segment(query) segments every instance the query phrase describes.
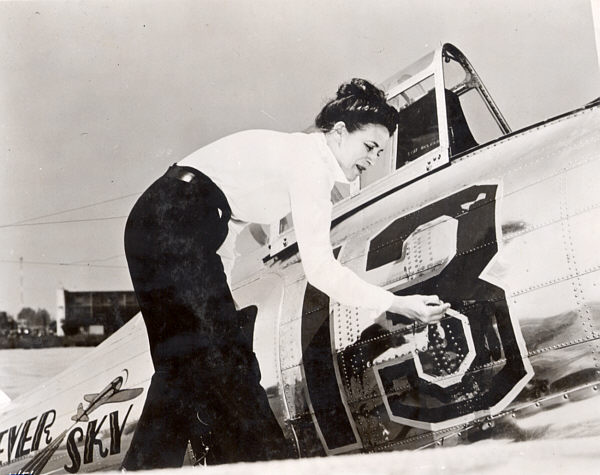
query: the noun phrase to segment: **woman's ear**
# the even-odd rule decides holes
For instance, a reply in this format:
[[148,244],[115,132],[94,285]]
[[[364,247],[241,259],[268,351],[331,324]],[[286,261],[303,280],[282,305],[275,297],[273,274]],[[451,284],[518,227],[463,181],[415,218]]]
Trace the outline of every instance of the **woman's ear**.
[[339,121],[334,124],[332,130],[335,134],[335,137],[338,142],[339,143],[344,135],[347,134],[347,129],[345,124],[343,121]]

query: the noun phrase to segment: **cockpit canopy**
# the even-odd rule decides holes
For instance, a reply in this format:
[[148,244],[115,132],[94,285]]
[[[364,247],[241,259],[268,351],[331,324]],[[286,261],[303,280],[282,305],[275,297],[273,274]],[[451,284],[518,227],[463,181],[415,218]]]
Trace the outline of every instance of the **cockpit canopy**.
[[[332,192],[332,201],[338,204],[338,211],[357,205],[363,197],[374,195],[419,178],[452,161],[511,132],[509,126],[470,63],[456,47],[450,44],[445,44],[383,82],[380,86],[386,93],[388,100],[399,112],[400,118],[397,130],[380,158],[350,185],[336,184]],[[270,256],[275,255],[295,241],[290,234],[294,226],[290,214],[278,223],[273,223],[268,232],[271,249]]]
[[390,103],[399,110],[400,118],[398,129],[385,159],[362,175],[359,189],[363,189],[373,183],[415,162],[422,162],[420,167],[413,165],[414,175],[410,179],[438,167],[456,157],[509,133],[510,129],[479,77],[463,54],[451,44],[446,44],[385,81],[380,85],[386,92]]

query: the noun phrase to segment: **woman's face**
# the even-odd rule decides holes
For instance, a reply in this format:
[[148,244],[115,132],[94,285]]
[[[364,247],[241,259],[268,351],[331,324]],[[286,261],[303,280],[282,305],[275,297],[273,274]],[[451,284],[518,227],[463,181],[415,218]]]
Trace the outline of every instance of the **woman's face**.
[[329,146],[348,180],[352,181],[373,164],[381,154],[390,138],[388,130],[385,126],[377,124],[369,124],[352,132],[348,132],[343,122],[338,122],[331,131]]

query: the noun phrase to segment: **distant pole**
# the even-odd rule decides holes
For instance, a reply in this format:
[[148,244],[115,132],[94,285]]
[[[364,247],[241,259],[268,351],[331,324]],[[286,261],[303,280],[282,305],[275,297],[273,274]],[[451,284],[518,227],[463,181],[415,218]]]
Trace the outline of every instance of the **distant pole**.
[[20,264],[20,297],[21,307],[24,308],[24,287],[23,282],[24,284],[23,267],[23,257],[21,256],[19,260]]

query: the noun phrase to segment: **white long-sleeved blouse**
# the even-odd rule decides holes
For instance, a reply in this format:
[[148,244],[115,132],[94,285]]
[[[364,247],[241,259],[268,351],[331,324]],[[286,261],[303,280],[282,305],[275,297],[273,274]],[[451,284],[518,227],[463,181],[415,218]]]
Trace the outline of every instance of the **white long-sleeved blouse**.
[[[273,224],[291,212],[301,260],[308,281],[331,298],[345,305],[369,308],[381,313],[389,309],[393,299],[392,293],[365,281],[337,261],[333,255],[330,238],[330,231],[332,210],[331,191],[336,181],[347,181],[333,154],[327,144],[323,133],[287,133],[264,130],[248,130],[224,137],[196,151],[180,161],[177,165],[193,167],[211,178],[223,191],[230,205],[235,222]],[[234,255],[235,240],[230,236],[219,251],[224,261],[224,267],[229,278],[232,265],[228,262]],[[233,224],[230,228],[230,233],[237,227]]]

